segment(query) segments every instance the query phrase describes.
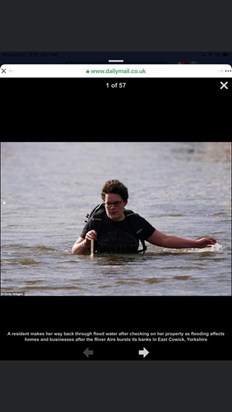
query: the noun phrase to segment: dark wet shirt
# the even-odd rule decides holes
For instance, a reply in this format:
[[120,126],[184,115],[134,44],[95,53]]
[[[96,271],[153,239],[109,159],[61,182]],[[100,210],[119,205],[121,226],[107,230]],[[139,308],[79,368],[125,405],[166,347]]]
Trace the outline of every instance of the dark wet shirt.
[[[128,217],[121,221],[114,221],[108,218],[106,214],[103,214],[97,239],[94,243],[95,243],[95,250],[100,253],[135,253],[138,251],[139,243],[139,238],[135,231],[130,219],[133,219],[133,217]],[[138,222],[136,225],[143,230],[143,237],[145,240],[151,236],[155,229],[149,222],[139,215],[137,215]],[[85,238],[87,232],[95,228],[94,227],[91,218],[84,227],[80,236],[83,238]]]

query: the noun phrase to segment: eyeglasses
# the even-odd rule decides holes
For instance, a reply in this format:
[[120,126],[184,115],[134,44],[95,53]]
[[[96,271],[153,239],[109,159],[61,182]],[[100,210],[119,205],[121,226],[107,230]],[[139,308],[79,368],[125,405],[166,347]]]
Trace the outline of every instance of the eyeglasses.
[[116,206],[114,207],[119,207],[122,202],[123,201],[116,201],[114,202],[105,202],[105,206],[107,207]]

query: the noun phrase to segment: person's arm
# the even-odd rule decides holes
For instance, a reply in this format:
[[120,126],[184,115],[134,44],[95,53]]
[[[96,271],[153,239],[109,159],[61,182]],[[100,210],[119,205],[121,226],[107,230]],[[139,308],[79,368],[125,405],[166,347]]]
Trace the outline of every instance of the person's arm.
[[89,252],[90,242],[88,242],[83,238],[81,237],[80,236],[74,244],[72,248],[72,254],[87,254]]
[[210,247],[216,243],[218,242],[213,238],[209,237],[200,238],[202,239],[192,240],[186,239],[175,236],[165,234],[157,230],[155,230],[151,236],[146,239],[149,243],[159,246],[169,248],[201,248]]
[[91,241],[92,239],[95,240],[97,239],[97,234],[95,230],[90,230],[92,231],[87,232],[85,238],[81,237],[79,237],[72,247],[72,254],[80,254],[78,255],[84,254],[88,254],[89,252]]

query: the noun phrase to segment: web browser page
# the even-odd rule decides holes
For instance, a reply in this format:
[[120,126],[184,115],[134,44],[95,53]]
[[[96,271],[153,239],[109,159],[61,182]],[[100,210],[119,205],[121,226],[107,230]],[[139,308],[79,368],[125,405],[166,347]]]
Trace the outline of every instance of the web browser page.
[[[232,70],[230,64],[174,64],[120,63],[114,62],[103,64],[88,63],[80,64],[25,64],[5,63],[0,66],[1,110],[1,307],[5,314],[1,333],[2,359],[116,360],[159,360],[230,359],[231,335],[229,316],[231,309],[231,113]],[[147,243],[147,252],[138,254],[72,255],[72,247],[86,223],[86,216],[101,200],[101,190],[105,182],[111,179],[117,179],[125,184],[129,191],[128,208],[142,216],[158,230],[190,239],[211,236],[217,240],[215,246],[198,249],[186,247],[181,249],[161,247]]]

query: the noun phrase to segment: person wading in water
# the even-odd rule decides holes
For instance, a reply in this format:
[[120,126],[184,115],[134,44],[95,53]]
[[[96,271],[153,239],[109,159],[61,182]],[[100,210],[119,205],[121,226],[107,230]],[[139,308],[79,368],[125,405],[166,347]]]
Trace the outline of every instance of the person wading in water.
[[[217,241],[211,237],[204,237],[196,240],[192,240],[166,234],[159,231],[140,215],[130,210],[125,209],[128,201],[128,190],[126,186],[118,180],[109,180],[103,186],[101,195],[103,202],[95,213],[89,219],[83,229],[79,237],[72,247],[72,254],[90,254],[90,249],[91,241],[94,241],[94,252],[99,253],[136,253],[146,251],[145,241],[160,247],[181,249],[182,248],[203,248],[213,246]],[[141,241],[143,248],[139,251],[139,242]]]

